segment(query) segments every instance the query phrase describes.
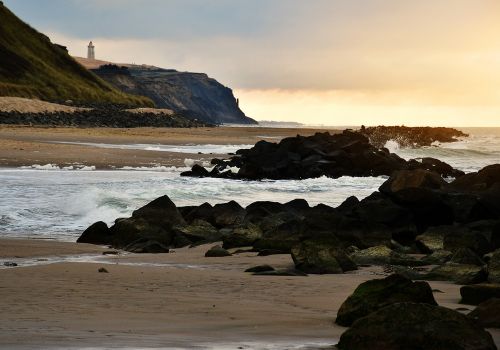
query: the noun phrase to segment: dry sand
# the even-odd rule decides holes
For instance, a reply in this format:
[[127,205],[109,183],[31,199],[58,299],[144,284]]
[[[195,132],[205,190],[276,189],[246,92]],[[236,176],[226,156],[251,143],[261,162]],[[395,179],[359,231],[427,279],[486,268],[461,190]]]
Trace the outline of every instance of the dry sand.
[[98,169],[105,169],[128,166],[136,167],[157,165],[164,166],[183,166],[185,158],[207,161],[215,157],[225,156],[216,154],[208,155],[153,151],[114,149],[109,149],[69,144],[62,144],[58,142],[76,142],[118,144],[157,144],[174,145],[197,144],[253,144],[263,139],[273,142],[278,141],[282,138],[299,134],[304,135],[311,135],[318,131],[327,131],[323,129],[266,128],[246,127],[189,128],[138,128],[126,129],[104,128],[53,128],[10,126],[0,126],[0,166],[11,167],[52,164],[62,166],[77,164],[89,166],[94,166]]
[[[384,276],[378,269],[367,269],[343,275],[311,275],[307,277],[283,277],[253,276],[242,271],[248,267],[265,263],[278,267],[290,267],[293,263],[288,255],[260,257],[251,252],[224,258],[204,258],[208,245],[190,249],[179,249],[170,254],[144,255],[127,254],[107,257],[107,263],[59,263],[0,269],[0,348],[19,348],[122,347],[135,348],[162,347],[193,348],[198,346],[216,349],[256,348],[275,344],[281,348],[289,348],[293,344],[334,344],[345,329],[333,323],[338,307],[360,282]],[[0,261],[6,261],[5,256],[12,257],[12,249],[23,252],[22,256],[38,256],[48,253],[53,256],[54,242],[0,240]],[[431,282],[432,287],[441,291],[434,294],[439,304],[452,308],[465,307],[459,304],[459,286],[444,282]],[[83,252],[100,256],[101,248],[70,243],[57,243],[57,250],[66,254]],[[492,333],[498,345],[500,334],[495,329]],[[110,273],[98,273],[99,267],[105,267]]]

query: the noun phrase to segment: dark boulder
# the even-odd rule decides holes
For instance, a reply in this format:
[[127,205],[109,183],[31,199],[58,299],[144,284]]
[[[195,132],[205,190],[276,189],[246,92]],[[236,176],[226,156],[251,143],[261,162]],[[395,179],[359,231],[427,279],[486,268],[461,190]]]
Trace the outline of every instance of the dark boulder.
[[458,264],[449,262],[436,267],[426,274],[424,278],[427,280],[442,281],[449,281],[465,285],[479,283],[486,281],[487,277],[487,272],[485,267],[481,266],[465,264]]
[[473,305],[477,305],[492,298],[500,298],[500,284],[481,283],[481,284],[466,285],[460,288],[461,300],[460,302],[463,304]]
[[420,169],[413,170],[400,170],[393,173],[389,179],[383,183],[379,189],[381,193],[393,194],[402,190],[410,188],[414,188],[441,189],[447,185],[446,181],[436,172]]
[[123,249],[130,252],[135,253],[169,253],[169,248],[163,244],[157,241],[146,239],[148,238],[142,238],[127,245]]
[[205,257],[225,257],[233,255],[230,252],[218,245],[217,245],[212,247],[205,253]]
[[500,299],[496,298],[492,298],[478,305],[473,311],[467,315],[472,319],[479,325],[486,328],[500,328]]
[[113,239],[112,234],[108,227],[106,223],[100,221],[93,224],[84,231],[81,236],[77,239],[77,243],[101,244],[104,245],[111,244]]
[[481,192],[490,189],[496,185],[500,183],[500,164],[493,164],[485,167],[477,172],[467,174],[457,179],[450,184],[450,186],[453,190],[463,192]]
[[464,350],[497,350],[491,335],[469,318],[459,312],[442,307],[421,303],[396,303],[380,309],[355,322],[350,329],[343,333],[337,346],[341,350],[406,350],[410,349],[441,350],[445,349]]
[[351,326],[354,321],[382,308],[395,303],[404,302],[426,303],[432,305],[437,305],[430,287],[427,282],[413,282],[409,279],[397,274],[381,279],[370,280],[359,285],[350,297],[348,297],[341,306],[337,314],[336,323],[346,327]]
[[273,271],[275,270],[272,266],[268,265],[259,265],[257,266],[256,266],[246,269],[245,272],[250,272],[254,273],[261,272]]
[[234,226],[242,223],[246,213],[245,209],[240,206],[239,204],[234,201],[229,201],[231,202],[221,204],[217,204],[213,207],[212,211],[213,223],[216,227],[221,227]]

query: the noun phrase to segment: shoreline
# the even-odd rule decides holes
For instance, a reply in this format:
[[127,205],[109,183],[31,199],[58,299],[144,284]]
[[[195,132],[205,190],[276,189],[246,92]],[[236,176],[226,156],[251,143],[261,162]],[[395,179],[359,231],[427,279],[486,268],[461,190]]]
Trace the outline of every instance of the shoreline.
[[200,128],[141,128],[123,129],[101,128],[57,128],[10,126],[0,125],[0,167],[15,167],[52,164],[61,167],[71,166],[76,164],[84,166],[94,166],[99,170],[126,167],[177,166],[185,166],[184,159],[192,159],[202,162],[207,162],[216,157],[227,157],[227,154],[208,154],[186,153],[132,149],[102,148],[85,145],[69,144],[63,142],[97,143],[125,145],[138,144],[187,145],[191,144],[202,145],[212,144],[225,145],[255,144],[258,140],[278,141],[285,137],[294,136],[299,133],[305,135],[310,135],[316,132],[339,132],[339,130],[315,129],[235,127]]
[[[166,254],[122,254],[103,257],[109,262],[57,262],[41,265],[0,269],[1,293],[0,307],[3,316],[0,322],[0,347],[17,349],[40,348],[83,348],[87,347],[235,349],[237,345],[247,349],[258,349],[273,345],[275,349],[289,348],[293,345],[308,345],[313,348],[335,343],[345,329],[333,323],[336,313],[341,304],[362,281],[385,276],[379,267],[364,268],[356,272],[337,275],[312,275],[304,277],[253,276],[244,272],[245,268],[266,263],[279,268],[292,265],[290,255],[276,255],[260,257],[251,252],[223,258],[205,258],[204,253],[211,245],[192,248],[182,248]],[[24,251],[23,255],[42,258],[47,255],[68,256],[83,251],[98,255],[105,251],[105,247],[49,241],[0,239],[0,260],[7,261],[6,254],[14,249]],[[473,307],[458,304],[460,286],[446,282],[430,282],[433,289],[440,289],[434,295],[439,304],[454,309],[461,306],[472,311]],[[490,330],[496,343],[500,345],[500,330]],[[98,273],[99,267],[105,267],[110,273]]]

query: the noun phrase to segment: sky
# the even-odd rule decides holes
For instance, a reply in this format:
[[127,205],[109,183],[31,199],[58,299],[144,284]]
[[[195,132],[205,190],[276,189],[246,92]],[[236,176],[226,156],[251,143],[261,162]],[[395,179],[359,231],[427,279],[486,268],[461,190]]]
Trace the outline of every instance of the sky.
[[292,121],[319,125],[384,125],[500,126],[500,0],[185,0],[4,0],[5,4],[21,18],[59,44],[67,45],[72,55],[85,56],[87,43],[92,40],[96,47],[96,58],[121,63],[148,64],[185,71],[204,72],[233,89],[244,112],[257,120]]

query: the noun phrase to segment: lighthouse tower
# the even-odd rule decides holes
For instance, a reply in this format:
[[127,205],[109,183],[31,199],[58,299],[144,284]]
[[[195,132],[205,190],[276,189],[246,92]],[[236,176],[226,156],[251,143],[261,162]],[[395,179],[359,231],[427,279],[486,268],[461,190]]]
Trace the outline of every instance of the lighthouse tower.
[[93,60],[95,60],[95,48],[91,40],[88,46],[88,51],[87,58]]

